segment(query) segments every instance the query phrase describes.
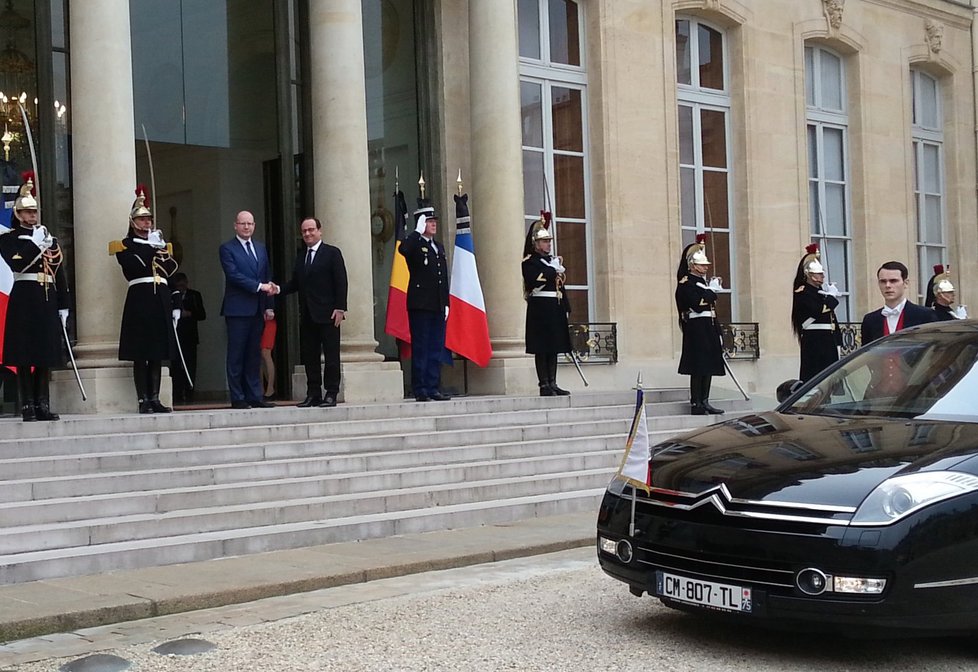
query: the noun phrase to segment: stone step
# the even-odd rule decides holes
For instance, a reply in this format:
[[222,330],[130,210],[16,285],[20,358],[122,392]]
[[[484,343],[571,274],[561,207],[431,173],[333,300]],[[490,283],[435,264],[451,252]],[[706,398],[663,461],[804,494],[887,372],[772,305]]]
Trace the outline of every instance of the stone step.
[[95,574],[118,570],[189,562],[360,539],[366,539],[507,522],[588,510],[596,510],[604,490],[604,486],[580,491],[567,491],[550,494],[406,511],[400,511],[273,526],[121,542],[101,545],[0,555],[0,583],[20,583],[64,576]]
[[316,475],[173,487],[151,487],[144,490],[129,488],[106,494],[72,496],[33,501],[21,501],[0,504],[0,520],[14,521],[17,526],[61,523],[89,519],[141,514],[163,514],[182,510],[327,496],[439,486],[450,483],[472,483],[480,480],[522,477],[559,472],[616,469],[622,457],[617,444],[586,452],[430,465],[353,473],[340,470],[335,463],[324,464]]
[[[0,421],[4,429],[2,442],[38,438],[151,433],[256,426],[344,421],[373,421],[397,418],[413,418],[548,409],[575,409],[605,406],[634,406],[634,392],[582,392],[566,397],[476,396],[431,403],[401,402],[374,404],[344,404],[328,409],[303,409],[288,405],[278,406],[272,409],[187,411],[158,415],[131,414],[99,416],[83,415],[63,415],[61,421],[48,423],[25,423],[13,418]],[[667,389],[646,391],[646,400],[650,408],[659,402],[670,403],[684,402],[688,397],[687,390]]]
[[67,443],[64,437],[54,437],[0,441],[0,460],[35,456],[62,455],[188,447],[196,447],[227,444],[239,445],[308,439],[333,439],[392,434],[429,434],[435,432],[567,424],[571,419],[575,422],[619,420],[630,415],[631,407],[618,405],[576,409],[563,408],[463,415],[431,416],[416,418],[392,418],[379,423],[375,420],[312,422],[271,425],[267,424],[238,427],[183,430],[152,433],[117,434],[109,436],[98,434],[76,435]]
[[8,526],[0,538],[0,556],[73,547],[92,546],[145,539],[181,536],[190,534],[325,521],[329,519],[470,504],[493,500],[501,500],[605,487],[614,468],[606,468],[484,480],[467,483],[446,483],[440,485],[304,498],[292,498],[160,513],[139,514],[35,525]]

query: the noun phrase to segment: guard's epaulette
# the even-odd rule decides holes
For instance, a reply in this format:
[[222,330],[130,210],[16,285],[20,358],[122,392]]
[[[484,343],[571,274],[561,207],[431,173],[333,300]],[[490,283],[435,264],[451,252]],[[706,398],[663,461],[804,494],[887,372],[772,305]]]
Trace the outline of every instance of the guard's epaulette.
[[173,247],[172,243],[168,243],[166,244],[166,248],[167,254],[168,254],[172,256],[173,252]]
[[804,291],[805,287],[804,285],[801,285],[793,291],[796,293],[799,293]]
[[683,284],[687,283],[688,279],[688,276],[683,276],[683,277],[679,282],[679,284]]
[[531,254],[527,254],[523,259],[522,261],[525,261],[531,258],[532,255]]
[[110,256],[114,255],[125,250],[126,248],[124,241],[120,240],[109,241],[108,248],[108,252]]

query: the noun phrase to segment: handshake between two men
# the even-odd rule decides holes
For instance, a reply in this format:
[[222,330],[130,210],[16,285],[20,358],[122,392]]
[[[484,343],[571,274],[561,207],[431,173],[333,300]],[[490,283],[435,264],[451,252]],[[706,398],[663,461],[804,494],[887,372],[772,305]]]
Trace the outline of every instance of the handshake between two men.
[[[259,290],[263,292],[268,296],[275,296],[280,294],[282,290],[278,284],[271,282],[259,284]],[[345,320],[345,311],[340,309],[334,309],[331,316],[331,320],[336,327],[339,327],[341,323]],[[274,319],[274,312],[271,308],[265,311],[265,319],[270,320]],[[447,306],[446,308],[446,316],[447,314]]]

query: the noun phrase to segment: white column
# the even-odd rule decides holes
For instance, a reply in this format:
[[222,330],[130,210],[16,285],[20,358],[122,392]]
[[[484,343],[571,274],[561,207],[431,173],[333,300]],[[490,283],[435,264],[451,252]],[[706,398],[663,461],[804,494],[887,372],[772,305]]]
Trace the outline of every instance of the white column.
[[344,257],[349,278],[348,315],[342,327],[343,397],[347,400],[363,401],[402,398],[403,384],[398,363],[385,363],[376,350],[378,344],[374,336],[371,238],[365,90],[361,0],[329,0],[309,3],[310,65],[311,79],[314,193],[316,211],[323,222],[323,240],[339,247]]
[[[134,125],[129,0],[100,0],[96,2],[70,3],[72,154],[75,257],[67,262],[74,265],[78,342],[74,350],[90,400],[82,404],[72,373],[56,372],[52,390],[58,410],[69,412],[116,412],[135,409],[135,394],[130,369],[117,359],[122,308],[126,289],[118,264],[108,253],[108,242],[124,236],[135,184]],[[50,197],[42,207],[54,207]]]
[[477,206],[473,210],[473,231],[480,267],[493,270],[480,276],[484,292],[495,360],[487,370],[470,369],[470,387],[474,392],[489,393],[524,392],[537,389],[524,350],[524,325],[525,317],[520,263],[525,234],[524,227],[518,46],[516,3],[496,0],[469,0],[469,50],[471,102],[472,195]]

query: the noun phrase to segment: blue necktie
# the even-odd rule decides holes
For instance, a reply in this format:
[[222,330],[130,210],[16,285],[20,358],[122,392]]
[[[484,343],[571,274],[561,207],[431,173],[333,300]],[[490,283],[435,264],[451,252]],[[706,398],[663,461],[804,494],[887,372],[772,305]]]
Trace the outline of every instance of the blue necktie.
[[254,263],[255,267],[258,268],[258,262],[257,257],[253,248],[250,241],[246,241],[245,245],[249,255]]

